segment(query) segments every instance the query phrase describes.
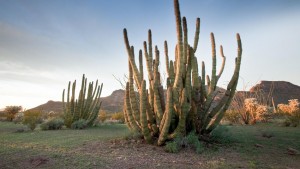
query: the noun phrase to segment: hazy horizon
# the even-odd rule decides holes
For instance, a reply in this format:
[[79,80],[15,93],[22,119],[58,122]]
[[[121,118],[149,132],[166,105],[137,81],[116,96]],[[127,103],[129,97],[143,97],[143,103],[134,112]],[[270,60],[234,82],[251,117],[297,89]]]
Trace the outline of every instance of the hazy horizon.
[[[161,73],[165,72],[163,49],[164,40],[168,40],[170,57],[174,59],[174,48],[176,41],[176,33],[174,13],[172,0],[161,1],[157,0],[152,1],[140,0],[122,1],[118,0],[104,1],[90,0],[86,1],[74,0],[32,1],[14,0],[12,1],[0,1],[0,108],[11,105],[20,105],[27,109],[45,103],[49,100],[60,101],[63,89],[67,88],[68,81],[80,80],[84,73],[90,82],[97,79],[103,83],[103,91],[101,97],[110,95],[113,91],[121,88],[120,83],[114,77],[121,79],[127,72],[127,55],[123,39],[123,28],[127,29],[130,43],[135,46],[135,54],[139,49],[143,49],[143,41],[147,39],[147,30],[152,29],[153,45],[157,45],[161,53],[161,63],[160,67]],[[235,34],[240,33],[243,46],[243,55],[238,90],[242,90],[245,86],[250,87],[262,80],[275,81],[288,81],[296,85],[300,86],[299,70],[300,56],[299,46],[300,42],[300,1],[294,0],[267,0],[263,1],[257,0],[248,1],[232,0],[225,1],[221,0],[213,0],[203,1],[192,0],[188,1],[180,1],[181,15],[187,17],[189,32],[189,42],[193,44],[193,39],[195,27],[195,21],[198,16],[201,20],[200,40],[197,52],[198,62],[205,61],[207,73],[210,73],[211,61],[210,32],[214,32],[217,46],[223,45],[225,54],[227,58],[224,73],[218,84],[222,87],[226,86],[233,72],[234,61],[237,49]],[[219,53],[217,53],[218,64],[220,65]]]

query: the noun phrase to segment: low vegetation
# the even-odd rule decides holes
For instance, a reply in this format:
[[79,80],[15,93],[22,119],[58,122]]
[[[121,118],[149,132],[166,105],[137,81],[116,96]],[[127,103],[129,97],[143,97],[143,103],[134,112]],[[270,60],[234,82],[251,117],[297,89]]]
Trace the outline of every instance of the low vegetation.
[[42,122],[41,116],[42,112],[40,111],[25,111],[24,114],[23,120],[23,124],[27,125],[29,129],[30,128],[32,130],[34,130],[36,128],[37,124]]
[[[176,143],[168,142],[165,148],[147,144],[141,140],[135,137],[127,137],[131,133],[124,124],[102,125],[98,127],[91,127],[84,130],[72,130],[64,128],[62,130],[46,131],[39,130],[38,126],[33,132],[29,130],[21,124],[16,124],[9,122],[0,122],[0,168],[33,168],[37,167],[42,168],[130,168],[133,166],[136,168],[298,168],[300,164],[300,132],[299,128],[289,127],[283,127],[275,123],[261,123],[251,126],[219,126],[213,133],[215,141],[211,142],[202,142],[198,143],[193,135],[188,135],[184,140],[180,140]],[[177,153],[177,143],[187,146],[177,154],[165,152],[166,147]]]
[[277,110],[279,111],[277,112],[281,114],[286,117],[284,122],[285,126],[291,126],[295,127],[300,125],[300,104],[298,100],[299,99],[293,99],[288,101],[290,102],[287,104],[279,104]]

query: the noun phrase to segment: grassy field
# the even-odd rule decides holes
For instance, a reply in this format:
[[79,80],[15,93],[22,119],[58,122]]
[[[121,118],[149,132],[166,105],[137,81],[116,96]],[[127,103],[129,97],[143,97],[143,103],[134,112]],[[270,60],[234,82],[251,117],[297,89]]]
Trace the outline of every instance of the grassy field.
[[260,124],[253,126],[229,126],[221,127],[215,132],[222,144],[207,144],[205,150],[202,154],[197,154],[190,149],[184,149],[176,154],[172,154],[164,152],[163,148],[145,144],[141,141],[137,140],[123,139],[130,134],[125,125],[116,124],[114,125],[104,125],[84,130],[71,130],[45,131],[37,130],[18,133],[17,129],[24,128],[24,126],[6,122],[0,122],[0,168],[102,168],[300,168],[300,155],[289,155],[288,150],[291,148],[300,151],[300,128],[282,127],[272,124]]

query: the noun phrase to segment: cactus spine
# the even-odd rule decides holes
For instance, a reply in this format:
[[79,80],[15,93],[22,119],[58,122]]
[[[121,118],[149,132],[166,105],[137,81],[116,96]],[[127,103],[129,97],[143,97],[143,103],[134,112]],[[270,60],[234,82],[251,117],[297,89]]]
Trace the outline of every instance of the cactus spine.
[[[160,78],[160,73],[158,68],[160,55],[156,45],[154,51],[155,59],[153,59],[152,35],[150,29],[148,32],[148,43],[144,41],[144,54],[148,75],[148,90],[146,90],[146,82],[144,79],[142,61],[141,56],[143,52],[139,51],[139,69],[135,62],[134,50],[133,46],[130,46],[126,29],[123,30],[125,44],[127,51],[129,63],[129,82],[127,83],[126,90],[124,113],[126,121],[130,129],[136,132],[140,132],[144,137],[147,142],[162,145],[168,140],[180,136],[184,136],[189,132],[194,131],[198,134],[199,138],[206,136],[218,125],[229,105],[234,95],[238,81],[242,54],[242,48],[240,36],[237,34],[238,53],[235,62],[235,69],[226,91],[216,106],[212,104],[217,92],[217,84],[223,72],[226,59],[221,45],[220,48],[220,53],[222,60],[222,64],[217,75],[217,62],[215,41],[214,34],[211,32],[212,62],[212,68],[211,75],[206,75],[205,65],[202,61],[201,70],[201,76],[199,76],[197,57],[195,55],[198,45],[200,30],[200,18],[196,19],[196,28],[193,46],[189,45],[188,40],[188,31],[186,17],[181,18],[178,0],[174,0],[177,36],[177,43],[175,49],[175,61],[169,60],[167,41],[165,41],[164,46],[166,60],[167,86],[166,101]],[[133,89],[134,84],[137,86],[138,95]],[[140,116],[136,115],[140,112]],[[140,105],[137,110],[138,104]]]
[[100,98],[103,85],[104,84],[98,85],[98,79],[94,85],[94,82],[90,82],[87,88],[87,79],[83,73],[81,87],[78,98],[75,100],[76,79],[72,84],[72,92],[70,95],[70,90],[71,82],[68,83],[67,99],[65,103],[65,88],[63,91],[62,97],[65,125],[69,128],[71,127],[72,123],[79,120],[79,119],[83,119],[87,121],[87,125],[89,126],[93,125],[94,122],[98,116],[99,111],[101,106],[101,103]]

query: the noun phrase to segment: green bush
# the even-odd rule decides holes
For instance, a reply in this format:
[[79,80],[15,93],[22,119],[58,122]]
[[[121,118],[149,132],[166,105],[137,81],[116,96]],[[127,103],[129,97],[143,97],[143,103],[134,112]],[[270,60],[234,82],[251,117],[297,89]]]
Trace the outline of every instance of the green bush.
[[186,137],[188,145],[193,146],[191,147],[195,148],[197,153],[202,153],[204,151],[204,147],[202,143],[199,141],[198,136],[194,133],[196,132],[192,132]]
[[284,125],[287,126],[295,127],[299,126],[300,122],[300,111],[291,115],[287,116],[284,122]]
[[64,123],[63,119],[59,118],[55,118],[51,119],[41,124],[40,127],[43,130],[57,130],[62,129],[62,128],[64,124]]
[[202,153],[204,151],[204,147],[202,143],[199,141],[198,136],[194,133],[196,132],[191,132],[190,134],[185,137],[176,137],[173,141],[169,142],[166,143],[165,150],[166,152],[175,153],[179,152],[182,147],[190,147],[195,148],[197,153]]
[[23,124],[28,126],[31,130],[34,130],[35,129],[37,124],[41,121],[41,113],[42,115],[41,111],[25,111],[24,113]]
[[87,121],[83,119],[79,119],[79,120],[72,123],[71,128],[74,129],[84,129],[88,127],[87,122]]
[[167,142],[165,147],[165,151],[171,153],[178,153],[180,149],[180,146],[179,146],[177,141],[175,139],[174,141],[168,142]]
[[213,142],[227,144],[229,144],[235,141],[234,137],[232,135],[229,131],[227,127],[222,125],[220,125],[211,133],[210,137],[210,141]]

